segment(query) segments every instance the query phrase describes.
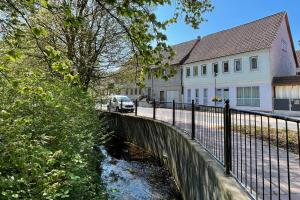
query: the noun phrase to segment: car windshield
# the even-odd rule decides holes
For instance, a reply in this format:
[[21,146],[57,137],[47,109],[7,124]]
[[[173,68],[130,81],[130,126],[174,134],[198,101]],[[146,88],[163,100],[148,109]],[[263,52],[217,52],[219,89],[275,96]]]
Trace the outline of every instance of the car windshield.
[[118,96],[120,97],[116,97],[118,101],[126,102],[130,102],[131,100],[126,96]]

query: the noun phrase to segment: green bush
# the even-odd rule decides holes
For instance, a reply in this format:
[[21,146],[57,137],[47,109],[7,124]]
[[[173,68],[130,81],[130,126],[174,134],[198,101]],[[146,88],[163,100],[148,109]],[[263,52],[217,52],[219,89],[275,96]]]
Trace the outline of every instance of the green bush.
[[13,63],[0,64],[0,188],[0,199],[102,199],[106,196],[102,191],[97,172],[97,158],[92,147],[101,133],[101,128],[94,109],[94,103],[87,93],[77,86],[71,86],[70,82],[56,76],[37,64],[28,64],[27,59],[21,59]]

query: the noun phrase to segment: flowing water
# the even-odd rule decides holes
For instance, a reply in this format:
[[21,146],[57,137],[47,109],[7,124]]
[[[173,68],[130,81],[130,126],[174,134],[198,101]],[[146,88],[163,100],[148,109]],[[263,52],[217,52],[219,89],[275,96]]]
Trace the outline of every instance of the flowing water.
[[169,200],[167,199],[182,200],[181,195],[176,186],[174,180],[170,174],[156,158],[139,147],[130,143],[125,142],[119,139],[114,139],[105,146],[100,147],[102,153],[104,157],[101,163],[101,178],[108,194],[109,199],[126,200]]

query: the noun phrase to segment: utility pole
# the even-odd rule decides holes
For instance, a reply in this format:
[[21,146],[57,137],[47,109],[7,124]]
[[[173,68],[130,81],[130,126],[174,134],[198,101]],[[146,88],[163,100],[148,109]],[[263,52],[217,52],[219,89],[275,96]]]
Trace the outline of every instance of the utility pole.
[[214,90],[215,95],[214,93],[215,103],[215,108],[216,106],[216,98],[217,88],[216,83],[217,85],[216,81],[217,77],[217,74],[214,68],[214,74],[215,82],[214,87],[215,85],[215,92]]

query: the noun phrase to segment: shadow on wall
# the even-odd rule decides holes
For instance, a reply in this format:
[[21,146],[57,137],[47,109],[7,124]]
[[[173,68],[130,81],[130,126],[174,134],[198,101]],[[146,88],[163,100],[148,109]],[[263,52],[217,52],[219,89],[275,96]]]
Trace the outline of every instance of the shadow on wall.
[[109,127],[114,130],[117,135],[124,137],[129,141],[142,147],[146,150],[152,153],[163,161],[169,169],[173,176],[185,200],[216,199],[236,199],[240,200],[245,199],[249,199],[247,195],[236,182],[233,178],[225,176],[223,167],[197,143],[189,138],[189,137],[180,130],[165,123],[147,118],[129,116],[116,113],[102,113],[100,117],[105,117],[109,122]]

